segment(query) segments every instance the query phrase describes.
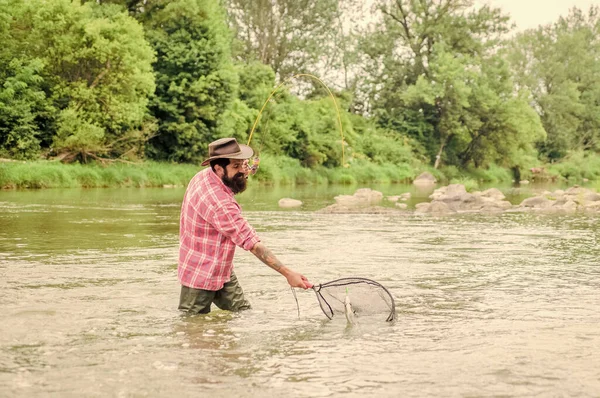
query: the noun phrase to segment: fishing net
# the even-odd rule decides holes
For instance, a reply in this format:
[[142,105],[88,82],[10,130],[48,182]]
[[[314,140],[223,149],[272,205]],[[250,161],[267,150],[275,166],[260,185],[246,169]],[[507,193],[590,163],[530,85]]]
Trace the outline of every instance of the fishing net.
[[[391,294],[384,286],[377,282],[366,278],[343,278],[324,283],[313,286],[321,308],[327,317],[331,319],[336,315],[347,316],[349,323],[351,320],[349,316],[360,317],[364,315],[380,316],[385,317],[386,321],[393,321],[395,317],[395,303]],[[348,313],[353,311],[353,315]]]

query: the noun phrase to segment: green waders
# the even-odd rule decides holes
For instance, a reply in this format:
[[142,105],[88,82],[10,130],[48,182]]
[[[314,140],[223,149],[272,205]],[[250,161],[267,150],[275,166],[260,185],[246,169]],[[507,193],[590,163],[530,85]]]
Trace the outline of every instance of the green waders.
[[182,286],[179,305],[179,309],[185,311],[190,314],[206,314],[210,312],[212,303],[222,310],[235,311],[239,311],[252,308],[250,304],[244,297],[244,293],[238,282],[237,278],[232,270],[230,281],[224,284],[223,288],[217,291],[213,291],[198,289]]

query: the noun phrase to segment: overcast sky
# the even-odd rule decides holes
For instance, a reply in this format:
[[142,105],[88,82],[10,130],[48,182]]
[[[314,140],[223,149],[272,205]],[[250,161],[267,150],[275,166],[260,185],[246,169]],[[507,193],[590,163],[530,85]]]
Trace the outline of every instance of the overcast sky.
[[510,14],[512,20],[516,25],[516,30],[522,30],[534,28],[540,25],[555,22],[561,15],[566,16],[572,7],[577,7],[586,11],[593,5],[600,5],[600,0],[475,0],[480,4],[487,4],[496,7],[502,8],[506,13]]

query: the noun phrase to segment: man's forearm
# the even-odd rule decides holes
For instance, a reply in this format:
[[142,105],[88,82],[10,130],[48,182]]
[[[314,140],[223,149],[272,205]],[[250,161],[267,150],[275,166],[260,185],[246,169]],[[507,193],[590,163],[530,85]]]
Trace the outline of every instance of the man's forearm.
[[251,251],[255,256],[265,264],[271,268],[282,274],[286,274],[288,270],[265,245],[258,241],[251,250]]

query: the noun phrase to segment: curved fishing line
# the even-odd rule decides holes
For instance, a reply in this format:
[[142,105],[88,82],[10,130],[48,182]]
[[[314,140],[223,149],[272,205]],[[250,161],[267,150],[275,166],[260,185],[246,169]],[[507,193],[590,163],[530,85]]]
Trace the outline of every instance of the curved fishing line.
[[256,128],[264,110],[271,99],[280,88],[293,79],[299,77],[309,77],[316,80],[318,82],[326,89],[330,97],[334,103],[337,115],[337,121],[339,128],[341,137],[342,157],[342,167],[346,167],[345,160],[344,143],[345,143],[340,111],[339,106],[336,99],[332,92],[326,84],[319,78],[311,74],[303,73],[294,75],[286,79],[275,88],[270,94],[267,99],[264,103],[259,112],[252,127],[247,144],[249,146]]

